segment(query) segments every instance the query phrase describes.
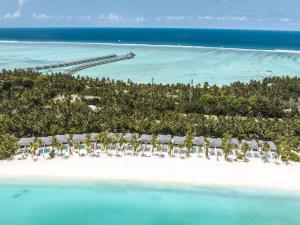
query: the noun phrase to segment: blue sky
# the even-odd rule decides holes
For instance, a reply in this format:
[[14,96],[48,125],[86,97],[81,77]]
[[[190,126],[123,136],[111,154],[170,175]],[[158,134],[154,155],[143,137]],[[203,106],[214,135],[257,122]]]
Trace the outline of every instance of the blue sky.
[[0,0],[0,27],[109,27],[178,27],[211,28],[246,29],[266,29],[289,30],[300,30],[300,0],[104,0]]

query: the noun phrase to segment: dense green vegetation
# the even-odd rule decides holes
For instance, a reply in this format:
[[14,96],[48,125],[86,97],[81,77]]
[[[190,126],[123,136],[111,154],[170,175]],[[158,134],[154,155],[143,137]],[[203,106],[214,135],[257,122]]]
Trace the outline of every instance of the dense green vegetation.
[[200,135],[221,137],[226,133],[239,138],[275,139],[279,136],[296,137],[300,135],[300,113],[299,109],[300,87],[300,78],[280,77],[272,77],[259,81],[252,81],[248,83],[237,82],[230,85],[220,86],[211,86],[207,84],[193,86],[180,84],[173,85],[149,84],[138,84],[130,82],[113,81],[105,79],[102,80],[58,74],[47,76],[32,72],[18,71],[3,71],[0,75],[0,133],[14,134],[18,137],[25,136],[40,136],[70,133],[100,132],[108,130],[118,132],[124,132],[129,131],[141,133],[168,133],[174,135],[182,135],[189,131]]
[[175,135],[197,135],[223,137],[229,135],[242,139],[257,139],[272,140],[294,150],[287,157],[296,160],[300,160],[299,154],[300,118],[300,78],[282,77],[270,77],[260,81],[252,81],[248,83],[237,82],[230,85],[218,86],[211,86],[207,83],[194,86],[179,84],[174,85],[148,84],[137,84],[129,81],[127,82],[115,81],[107,79],[95,79],[59,74],[48,76],[33,72],[3,70],[0,74],[0,158],[7,158],[11,153],[5,152],[5,148],[15,152],[15,146],[9,146],[17,141],[14,137],[35,136],[50,136],[58,134],[87,133],[103,131],[149,133],[153,134],[164,133]]

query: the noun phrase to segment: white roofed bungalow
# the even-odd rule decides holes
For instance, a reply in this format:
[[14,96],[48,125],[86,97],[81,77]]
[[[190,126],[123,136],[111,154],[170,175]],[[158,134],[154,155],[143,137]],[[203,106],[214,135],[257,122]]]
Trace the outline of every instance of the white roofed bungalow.
[[273,141],[267,141],[267,143],[269,147],[269,151],[266,153],[264,159],[265,157],[265,161],[275,163],[276,161],[277,156],[276,151],[277,151],[277,147]]
[[218,160],[221,158],[223,158],[222,142],[221,138],[208,138],[209,146],[208,150],[208,154],[210,158],[214,158]]
[[205,157],[205,151],[204,144],[205,146],[205,141],[203,136],[199,137],[194,137],[192,141],[193,145],[191,149],[191,156],[194,157]]
[[141,136],[139,140],[141,143],[142,144],[138,152],[138,155],[146,157],[148,157],[152,156],[152,150],[153,146],[150,144],[152,139],[152,135],[148,135],[145,134],[141,135]]
[[109,133],[107,139],[108,137],[109,143],[108,153],[107,151],[108,156],[117,156],[118,151],[119,149],[117,144],[119,140],[120,137],[119,136],[121,135],[113,133]]
[[262,157],[261,154],[258,144],[256,140],[246,141],[247,140],[242,140],[241,144],[244,145],[242,144],[246,144],[248,145],[250,150],[246,152],[245,156],[245,160],[248,161],[258,160],[260,161]]
[[18,153],[26,153],[31,152],[31,148],[30,146],[33,142],[34,144],[34,138],[32,137],[28,137],[30,138],[21,138],[19,141],[19,148]]
[[86,135],[84,134],[74,134],[73,137],[73,142],[75,149],[74,147],[74,152],[79,154],[81,156],[85,156],[87,155],[87,151],[84,141],[85,143]]
[[48,157],[52,150],[52,137],[39,137],[38,140],[40,140],[41,145],[40,145],[38,150],[40,155],[41,153],[44,157],[45,155],[45,153]]
[[235,147],[234,149],[230,150],[227,157],[228,161],[236,161],[237,159],[238,151],[240,146],[240,142],[239,141],[237,138],[233,138],[229,140],[229,144]]
[[172,157],[175,157],[186,158],[186,154],[187,150],[185,146],[185,143],[186,137],[184,136],[185,137],[181,136],[174,136],[173,139],[173,143],[174,145],[172,153]]
[[132,145],[132,141],[136,140],[134,139],[138,140],[138,134],[134,133],[126,133],[124,136],[124,138],[127,143],[125,143],[122,147],[122,151],[123,151],[125,155],[133,155],[134,153],[134,149]]
[[169,155],[169,149],[168,145],[171,140],[172,140],[172,136],[171,135],[167,135],[159,134],[156,138],[158,145],[155,149],[154,151],[154,155],[161,157],[168,157]]

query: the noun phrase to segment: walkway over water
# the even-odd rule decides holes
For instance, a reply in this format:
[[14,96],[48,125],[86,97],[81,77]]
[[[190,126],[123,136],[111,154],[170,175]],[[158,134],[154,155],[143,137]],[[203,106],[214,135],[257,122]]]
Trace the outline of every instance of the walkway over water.
[[119,56],[115,54],[99,57],[92,58],[74,61],[67,62],[55,64],[51,64],[40,66],[26,68],[26,70],[31,71],[36,70],[34,71],[47,70],[61,68],[65,67],[76,66],[66,70],[65,71],[64,73],[68,74],[72,74],[77,72],[81,70],[96,66],[115,62],[119,61],[124,60],[130,59],[135,57],[134,53],[131,52],[125,55]]
[[125,55],[113,57],[111,58],[101,59],[94,62],[82,64],[78,66],[77,66],[64,71],[66,72],[63,73],[69,74],[73,74],[82,70],[97,66],[105,64],[107,64],[119,61],[131,59],[135,57],[135,54],[130,52],[131,53],[129,53]]

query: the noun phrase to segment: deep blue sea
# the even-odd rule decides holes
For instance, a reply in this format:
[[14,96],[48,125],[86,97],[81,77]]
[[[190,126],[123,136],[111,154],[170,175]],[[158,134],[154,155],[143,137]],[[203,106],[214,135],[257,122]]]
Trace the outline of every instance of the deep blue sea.
[[[74,75],[97,77],[107,77],[112,79],[125,81],[129,80],[140,83],[147,83],[154,79],[154,83],[188,83],[193,80],[194,84],[207,82],[218,85],[227,84],[237,81],[247,82],[253,79],[259,80],[269,76],[300,76],[300,32],[272,31],[230,30],[198,29],[177,29],[121,28],[13,28],[0,29],[0,68],[13,69],[76,60],[113,54],[126,54],[133,51],[136,55],[134,59],[98,66],[80,71]],[[63,72],[64,68],[56,70],[43,71],[44,73]]]
[[147,44],[164,45],[176,45],[197,46],[216,47],[235,48],[258,49],[266,49],[273,50],[277,49],[292,50],[300,50],[300,32],[276,31],[235,30],[209,29],[177,29],[155,28],[10,28],[6,29],[2,28],[0,31],[0,40],[20,41],[51,42],[82,42],[105,43]]

